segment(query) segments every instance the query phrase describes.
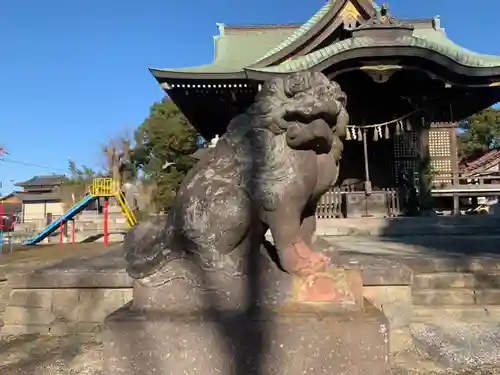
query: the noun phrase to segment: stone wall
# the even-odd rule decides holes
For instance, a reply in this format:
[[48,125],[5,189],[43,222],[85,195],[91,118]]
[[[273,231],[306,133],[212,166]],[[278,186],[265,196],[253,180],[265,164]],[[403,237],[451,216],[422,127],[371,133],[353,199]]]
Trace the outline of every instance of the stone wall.
[[363,296],[386,315],[389,321],[390,345],[391,352],[396,352],[403,351],[410,348],[412,344],[412,340],[410,330],[410,325],[413,315],[413,306],[411,292],[411,286],[413,279],[413,272],[406,266],[396,261],[390,259],[359,253],[341,253],[339,262],[347,267],[358,268],[361,273],[363,281]]
[[132,290],[133,280],[125,273],[125,263],[120,247],[115,250],[88,259],[76,258],[67,259],[52,265],[32,270],[18,270],[6,274],[7,283],[4,287],[9,294],[8,301],[3,317],[4,325],[0,334],[41,333],[63,334],[70,333],[88,333],[98,331],[104,319],[107,315],[121,307],[132,299]]
[[[121,249],[89,259],[72,259],[61,262],[57,265],[36,270],[11,273],[7,274],[7,284],[3,286],[8,293],[8,301],[4,316],[4,325],[0,334],[41,333],[49,333],[59,335],[70,333],[91,333],[99,331],[106,316],[131,301],[133,281],[124,270],[125,266]],[[337,262],[348,267],[359,269],[363,280],[363,296],[387,316],[389,320],[391,351],[395,352],[405,350],[411,346],[409,327],[412,317],[411,283],[413,275],[409,268],[395,261],[365,254],[341,253]]]
[[[2,334],[45,333],[60,335],[71,333],[77,333],[81,334],[99,332],[105,317],[132,300],[132,287],[128,288],[96,288],[92,289],[84,288],[54,289],[13,289],[10,294],[9,302],[4,314],[4,326],[0,332]],[[391,351],[401,351],[407,349],[411,344],[411,337],[409,331],[409,326],[412,316],[411,286],[394,286],[386,285],[384,286],[364,286],[363,295],[388,317],[390,323]]]
[[113,288],[91,289],[74,288],[70,289],[13,289],[10,294],[9,302],[3,317],[4,325],[1,331],[2,334],[47,333],[58,335],[73,333],[89,333],[98,332],[105,317],[109,314],[121,307],[132,299],[132,288],[126,288],[119,289]]
[[389,321],[390,347],[391,352],[400,352],[410,348],[412,345],[412,338],[410,330],[410,326],[413,316],[413,305],[410,285],[384,285],[382,286],[365,286],[363,290],[364,297],[372,302],[375,307],[382,311]]

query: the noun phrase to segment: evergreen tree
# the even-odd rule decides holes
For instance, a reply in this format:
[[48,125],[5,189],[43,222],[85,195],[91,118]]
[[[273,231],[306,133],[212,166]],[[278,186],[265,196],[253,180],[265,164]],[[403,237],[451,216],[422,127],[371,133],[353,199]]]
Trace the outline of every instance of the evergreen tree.
[[465,160],[473,158],[493,148],[500,147],[500,109],[496,108],[488,108],[475,114],[460,123],[459,129],[461,132],[458,137],[459,141],[459,145],[460,157]]
[[132,153],[131,157],[136,167],[141,169],[145,180],[154,184],[155,188],[153,199],[156,208],[160,210],[168,208],[185,175],[194,164],[194,159],[190,156],[197,150],[197,133],[174,103],[167,98],[160,102],[154,103],[150,110],[150,114],[139,127],[134,136],[136,145]]

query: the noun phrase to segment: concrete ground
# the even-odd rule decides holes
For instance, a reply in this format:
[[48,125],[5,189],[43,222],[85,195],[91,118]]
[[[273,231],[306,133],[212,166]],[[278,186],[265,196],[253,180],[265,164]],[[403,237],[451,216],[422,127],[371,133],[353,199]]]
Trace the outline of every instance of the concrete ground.
[[3,279],[7,271],[19,268],[30,268],[57,262],[65,259],[82,257],[86,258],[105,253],[110,250],[116,248],[117,244],[112,244],[105,246],[101,243],[80,243],[76,244],[64,244],[61,246],[58,244],[42,245],[30,246],[14,245],[12,253],[4,251],[0,256],[0,280]]
[[500,235],[478,235],[474,236],[470,235],[465,236],[459,235],[440,235],[436,236],[427,235],[423,236],[380,237],[344,236],[323,236],[330,242],[336,245],[341,249],[348,249],[349,251],[363,253],[373,255],[389,255],[405,257],[411,256],[422,255],[430,257],[465,256],[479,256],[498,257],[500,260]]
[[[411,331],[416,346],[407,352],[397,353],[393,359],[394,374],[431,374],[435,373],[446,374],[500,374],[500,324],[496,318],[478,320],[474,317],[466,318],[453,316],[443,313],[438,312],[424,321],[411,324]],[[470,264],[475,261],[498,264],[500,260],[500,236],[496,235],[465,236],[457,235],[447,236],[408,236],[380,238],[368,237],[325,237],[340,249],[348,252],[366,254],[397,259],[408,265],[425,264],[424,260],[452,260],[458,264]]]
[[[439,364],[427,353],[416,347],[406,352],[396,354],[392,360],[394,375],[415,374],[437,374],[478,375],[500,374],[500,367],[486,365],[489,356],[500,359],[500,326],[495,322],[459,321],[449,315],[412,326],[414,333],[430,344],[434,343],[437,351],[450,358],[450,366]],[[76,374],[91,375],[103,374],[102,369],[103,363],[102,344],[99,340],[99,335],[89,335],[58,337],[51,336],[26,335],[14,337],[5,337],[0,340],[0,374],[5,375],[17,374],[64,375]],[[390,238],[354,237],[331,237],[327,239],[338,246],[340,250],[374,255],[407,258],[421,257],[426,258],[467,257],[500,257],[500,236],[409,236]],[[0,255],[0,270],[30,267],[56,262],[64,258],[85,258],[104,253],[116,247],[105,247],[101,244],[85,244],[69,245],[54,245],[29,248],[18,248],[11,254]],[[452,361],[469,363],[468,370],[452,370]],[[473,352],[473,356],[467,355]]]

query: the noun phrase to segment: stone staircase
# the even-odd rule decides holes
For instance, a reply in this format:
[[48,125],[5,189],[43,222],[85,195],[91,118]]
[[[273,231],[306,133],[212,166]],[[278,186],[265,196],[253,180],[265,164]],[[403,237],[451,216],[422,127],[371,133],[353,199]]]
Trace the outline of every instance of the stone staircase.
[[415,274],[412,290],[413,312],[413,322],[427,322],[439,319],[451,319],[461,321],[491,321],[500,319],[500,273],[454,272],[437,272],[433,273]]
[[430,267],[425,267],[415,272],[412,287],[412,298],[414,309],[414,316],[416,320],[426,319],[434,315],[445,316],[449,314],[461,318],[495,318],[500,316],[500,271],[498,261],[489,258],[479,259],[475,258],[470,262],[458,262],[451,259],[447,261],[436,262]]
[[453,259],[439,259],[429,263],[423,267],[413,267],[414,272],[412,287],[413,316],[410,328],[413,344],[424,351],[428,357],[445,368],[461,369],[470,367],[479,368],[500,362],[500,353],[497,348],[500,337],[500,268],[500,260],[494,257],[472,257],[468,261]]

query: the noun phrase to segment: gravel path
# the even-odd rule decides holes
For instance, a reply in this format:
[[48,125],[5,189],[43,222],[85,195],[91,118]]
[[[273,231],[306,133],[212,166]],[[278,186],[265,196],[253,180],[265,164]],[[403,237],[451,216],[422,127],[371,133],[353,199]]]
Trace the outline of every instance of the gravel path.
[[[105,375],[102,369],[103,363],[103,345],[96,337],[90,335],[82,336],[70,336],[62,337],[31,335],[17,336],[0,339],[0,374],[5,375]],[[500,368],[487,365],[482,366],[478,369],[462,370],[447,369],[435,363],[422,352],[416,349],[412,351],[398,354],[392,359],[393,367],[390,375],[500,375]]]
[[88,335],[59,337],[34,335],[25,335],[14,337],[7,337],[0,340],[0,374],[5,375],[82,375],[102,375],[102,345],[95,337]]

